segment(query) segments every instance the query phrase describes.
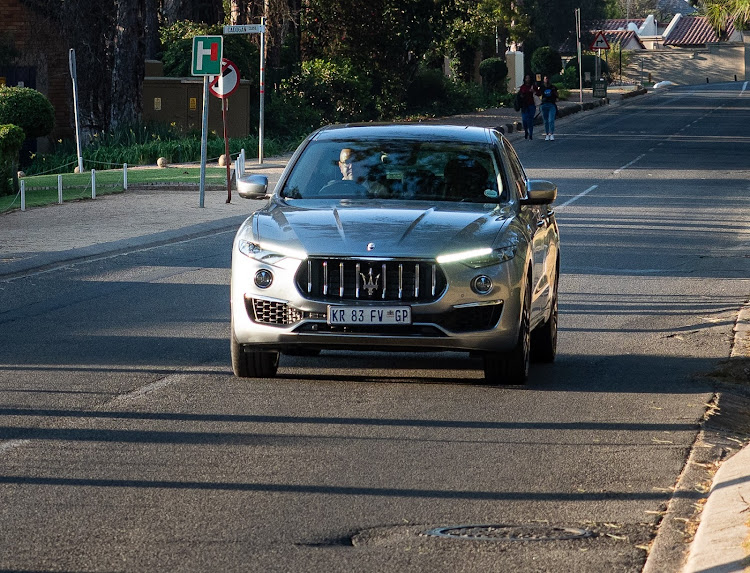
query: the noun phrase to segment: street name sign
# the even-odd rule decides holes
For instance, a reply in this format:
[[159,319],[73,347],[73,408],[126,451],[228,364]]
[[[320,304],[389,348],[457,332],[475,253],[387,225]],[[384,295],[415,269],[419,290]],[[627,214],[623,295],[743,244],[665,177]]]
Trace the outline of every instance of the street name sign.
[[225,25],[223,28],[223,34],[246,34],[261,33],[265,33],[265,25],[261,24],[253,24],[249,25]]

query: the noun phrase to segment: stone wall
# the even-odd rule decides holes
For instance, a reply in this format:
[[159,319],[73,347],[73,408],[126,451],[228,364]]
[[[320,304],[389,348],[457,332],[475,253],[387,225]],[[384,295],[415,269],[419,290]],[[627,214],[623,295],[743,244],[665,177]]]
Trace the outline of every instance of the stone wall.
[[709,44],[707,48],[665,48],[654,50],[633,52],[628,68],[622,72],[631,81],[641,84],[652,82],[669,81],[678,85],[690,85],[747,80],[749,71],[747,64],[746,43]]

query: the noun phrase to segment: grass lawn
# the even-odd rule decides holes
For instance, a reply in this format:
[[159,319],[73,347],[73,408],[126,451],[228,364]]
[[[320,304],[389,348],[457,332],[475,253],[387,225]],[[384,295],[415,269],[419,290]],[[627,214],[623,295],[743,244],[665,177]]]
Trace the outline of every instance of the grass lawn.
[[[187,167],[147,168],[140,167],[127,169],[128,187],[150,184],[168,185],[193,184],[198,185],[200,181],[200,167]],[[58,175],[25,176],[26,203],[28,207],[58,203]],[[80,174],[68,173],[62,175],[63,201],[91,198],[91,172]],[[123,170],[96,170],[96,195],[103,195],[123,192]],[[226,167],[206,167],[206,184],[215,185],[226,185]],[[0,213],[20,207],[20,196],[0,196]]]

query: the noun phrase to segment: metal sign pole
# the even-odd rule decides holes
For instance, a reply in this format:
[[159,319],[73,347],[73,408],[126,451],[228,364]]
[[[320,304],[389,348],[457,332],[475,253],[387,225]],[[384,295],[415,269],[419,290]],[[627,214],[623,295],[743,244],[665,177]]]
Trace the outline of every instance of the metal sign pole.
[[79,108],[78,103],[77,76],[75,50],[71,48],[69,51],[69,67],[71,75],[73,90],[74,111],[76,136],[77,152],[78,165],[79,173],[83,173],[83,163],[80,130]]
[[208,120],[208,108],[209,84],[208,75],[203,75],[203,95],[202,118],[201,156],[199,198],[199,207],[204,208],[205,188],[206,162],[207,158],[207,142]]
[[577,44],[578,69],[579,75],[579,103],[582,104],[583,100],[582,60],[581,51],[581,21],[580,8],[575,10],[576,20]]
[[[231,172],[230,168],[231,162],[231,157],[229,148],[229,144],[227,126],[227,117],[228,99],[221,99],[224,136],[225,150],[226,175],[227,185],[227,196],[226,203],[231,203]],[[235,169],[236,171],[236,164]]]
[[261,20],[261,25],[262,31],[260,35],[260,95],[259,135],[259,158],[258,163],[262,165],[264,154],[264,127],[265,83],[265,25],[266,19],[264,16]]

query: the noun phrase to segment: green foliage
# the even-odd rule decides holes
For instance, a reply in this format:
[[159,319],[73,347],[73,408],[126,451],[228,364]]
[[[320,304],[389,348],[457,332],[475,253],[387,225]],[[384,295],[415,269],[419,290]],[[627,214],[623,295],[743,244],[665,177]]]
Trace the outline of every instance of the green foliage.
[[283,81],[280,97],[294,108],[303,101],[318,115],[323,123],[338,123],[373,119],[376,114],[373,103],[371,80],[365,73],[355,67],[349,59],[341,58],[335,61],[330,61],[319,59],[303,62],[301,72]]
[[483,83],[486,89],[490,91],[506,91],[507,87],[506,82],[508,71],[507,65],[503,58],[489,58],[484,60],[480,63],[479,72],[483,79]]
[[[585,75],[588,71],[592,80],[594,79],[596,62],[597,56],[592,54],[583,54],[581,58],[584,84],[584,87],[590,87],[592,82],[586,82]],[[576,80],[575,87],[578,87],[578,67],[577,60],[573,58],[567,65],[564,72],[564,77],[567,77],[567,74],[575,74]],[[600,68],[602,77],[608,79],[610,75],[608,66],[606,61],[600,58]],[[573,71],[568,71],[572,69]]]
[[428,110],[438,106],[447,99],[449,88],[447,79],[441,70],[437,69],[421,69],[417,73],[407,89],[407,110],[412,113]]
[[559,74],[562,69],[562,60],[559,53],[548,46],[544,46],[535,50],[532,55],[531,62],[531,69],[534,74],[539,74],[543,77]]
[[24,132],[27,138],[32,138],[46,136],[51,132],[54,126],[54,108],[47,98],[39,92],[31,88],[11,87],[0,87],[0,124],[13,124],[19,126]]
[[20,127],[10,124],[0,125],[0,196],[14,193],[13,181],[15,180],[14,173],[17,163],[18,155],[25,138],[24,132]]
[[[221,35],[223,30],[220,25],[209,25],[187,21],[179,21],[169,26],[161,29],[160,36],[165,49],[162,56],[165,75],[169,77],[191,77],[191,68],[193,37],[201,35]],[[257,83],[259,76],[259,54],[258,49],[249,39],[246,35],[230,35],[223,38],[223,57],[231,61],[239,67],[241,79]]]

